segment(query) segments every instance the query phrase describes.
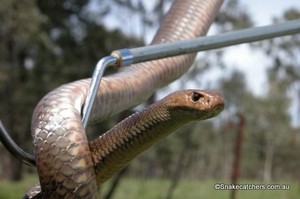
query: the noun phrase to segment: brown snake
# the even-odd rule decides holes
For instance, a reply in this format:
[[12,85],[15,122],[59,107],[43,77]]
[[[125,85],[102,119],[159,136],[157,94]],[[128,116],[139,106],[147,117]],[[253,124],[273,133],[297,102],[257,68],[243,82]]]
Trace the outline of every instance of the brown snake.
[[[150,134],[136,137],[133,142],[125,144],[119,143],[125,141],[129,138],[122,141],[117,135],[122,132],[122,128],[118,130],[123,123],[112,129],[113,133],[103,135],[89,144],[81,121],[81,111],[91,79],[86,79],[64,85],[52,91],[41,100],[34,111],[32,121],[32,132],[36,162],[43,198],[97,198],[97,184],[102,183],[121,167],[143,150],[167,134],[152,139]],[[191,65],[195,55],[186,55],[138,64],[121,70],[119,73],[102,79],[100,91],[93,108],[91,118],[103,119],[135,105],[145,100],[158,88],[167,84],[181,76]],[[154,39],[153,43],[158,43],[191,38],[205,34],[214,18],[223,0],[177,0],[165,17],[159,30]],[[213,116],[220,111],[223,103],[218,94],[214,93],[195,91],[199,93],[201,101],[205,99],[205,105],[214,102],[214,98],[219,99],[217,109],[203,115],[197,119],[203,119]],[[187,122],[184,118],[178,119],[179,114],[174,114],[180,123],[168,122],[162,127],[148,125],[154,128],[163,129],[169,132]],[[181,93],[176,93],[164,99],[171,99],[180,105]],[[137,128],[134,121],[135,115],[126,120],[130,128]],[[155,111],[144,115],[151,117],[158,116],[154,108],[160,105],[153,105],[150,110]],[[128,150],[128,155],[122,156],[123,146]],[[179,113],[185,113],[184,109],[178,109]],[[187,111],[192,115],[198,111]],[[189,121],[195,119],[190,115]],[[159,118],[163,120],[162,113]],[[136,129],[135,134],[138,134]]]

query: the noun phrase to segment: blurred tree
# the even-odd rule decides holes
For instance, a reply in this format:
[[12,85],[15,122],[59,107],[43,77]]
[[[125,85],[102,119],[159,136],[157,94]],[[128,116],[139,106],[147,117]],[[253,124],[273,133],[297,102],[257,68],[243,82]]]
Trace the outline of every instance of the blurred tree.
[[[8,127],[9,131],[18,144],[27,149],[27,151],[31,151],[30,121],[33,108],[41,97],[54,88],[64,83],[90,76],[97,61],[102,57],[109,54],[112,50],[127,47],[141,45],[142,42],[124,35],[119,31],[107,31],[106,28],[95,20],[89,17],[87,7],[89,1],[74,0],[54,1],[36,1],[32,0],[19,2],[15,0],[9,1],[5,0],[0,2],[0,19],[1,23],[0,32],[0,47],[1,51],[0,60],[0,90],[1,94],[0,105],[0,117]],[[17,180],[21,178],[22,171],[20,162],[9,156],[11,161],[5,163],[8,170],[6,173],[11,180]]]
[[[249,114],[246,112],[244,107],[248,104],[250,100],[254,98],[254,97],[247,87],[244,74],[237,70],[233,70],[230,76],[221,78],[219,82],[226,104],[226,109],[223,114],[222,130],[219,134],[221,140],[222,140],[219,146],[223,146],[220,150],[222,153],[222,163],[223,161],[222,168],[220,164],[218,168],[223,170],[223,176],[221,176],[229,179],[233,168],[232,167],[236,152],[235,149],[237,137],[236,132],[239,132],[239,128],[240,118],[237,116],[243,114],[243,120],[249,121],[247,119]],[[241,149],[240,156],[243,157],[243,150]],[[243,127],[243,134],[245,134],[244,129],[244,124]],[[243,140],[239,140],[239,142],[244,142],[244,139]],[[243,163],[241,163],[241,168],[243,167]],[[243,135],[243,139],[246,136]],[[240,169],[242,173],[243,169]]]
[[[34,95],[32,92],[35,86],[32,70],[32,60],[28,59],[28,55],[35,48],[37,43],[44,44],[47,42],[47,37],[45,37],[45,32],[40,29],[41,24],[44,23],[45,19],[35,5],[34,1],[23,1],[21,2],[13,0],[11,1],[1,1],[0,6],[0,19],[1,23],[0,30],[0,46],[1,50],[0,61],[0,91],[1,95],[0,102],[0,116],[12,134],[17,143],[24,147],[29,143],[24,142],[26,135],[29,136],[30,122],[30,116],[33,105],[35,102]],[[21,178],[22,166],[20,162],[9,156],[9,162],[4,162],[6,170],[3,174],[8,175],[13,180],[17,180]]]
[[[295,177],[294,173],[297,171],[294,164],[300,164],[300,162],[293,158],[295,155],[295,148],[291,147],[284,148],[290,140],[294,139],[295,141],[293,145],[299,147],[299,135],[293,133],[292,124],[295,126],[299,126],[299,117],[297,121],[295,115],[299,115],[299,104],[300,82],[299,57],[298,59],[300,40],[300,35],[290,35],[292,36],[282,37],[257,43],[253,45],[263,52],[266,56],[270,58],[270,64],[267,71],[268,77],[268,93],[265,104],[265,118],[266,132],[263,141],[263,154],[265,158],[263,179],[267,181],[271,180],[273,175],[280,176],[274,171],[280,171],[285,170],[285,174],[287,174],[291,177]],[[274,18],[274,22],[276,23],[300,18],[300,12],[294,8],[291,8],[283,13],[281,17]],[[283,156],[286,156],[285,161],[281,162]],[[292,123],[291,116],[294,118]]]
[[[109,13],[109,15],[105,15],[115,20],[116,21],[111,21],[110,25],[114,27],[115,26],[122,26],[122,31],[131,34],[140,39],[146,41],[149,34],[153,36],[155,29],[157,29],[162,18],[164,14],[174,0],[158,0],[154,1],[140,0],[115,0],[111,1],[105,0],[91,0],[91,4],[95,7],[99,8],[94,11],[94,15],[103,15],[103,13]],[[129,21],[126,16],[125,19],[123,15],[132,17]],[[102,20],[106,20],[105,18],[101,18]],[[136,23],[131,23],[134,21]]]

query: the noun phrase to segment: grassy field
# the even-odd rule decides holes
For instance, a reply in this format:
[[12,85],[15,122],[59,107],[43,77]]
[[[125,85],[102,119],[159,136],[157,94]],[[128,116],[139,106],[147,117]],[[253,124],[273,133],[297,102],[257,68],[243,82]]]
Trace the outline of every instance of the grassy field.
[[[169,180],[160,180],[156,179],[146,180],[140,179],[124,178],[113,199],[136,199],[140,198],[145,199],[161,199],[165,198],[167,190],[169,186]],[[204,199],[208,198],[225,199],[229,199],[230,193],[228,190],[215,190],[214,187],[217,182],[212,180],[203,182],[193,181],[181,181],[176,190],[174,195],[174,199]],[[286,183],[282,182],[279,184],[288,184],[291,188],[288,190],[241,190],[237,191],[237,198],[250,199],[254,198],[277,199],[300,199],[300,188],[298,183]],[[21,182],[14,182],[0,181],[0,198],[13,199],[18,199],[22,198],[24,194],[29,187],[37,182],[36,176],[28,176]],[[263,184],[259,182],[248,182],[244,181],[239,184],[244,184],[249,183],[254,184]],[[103,193],[107,190],[109,183],[107,183],[103,188]]]

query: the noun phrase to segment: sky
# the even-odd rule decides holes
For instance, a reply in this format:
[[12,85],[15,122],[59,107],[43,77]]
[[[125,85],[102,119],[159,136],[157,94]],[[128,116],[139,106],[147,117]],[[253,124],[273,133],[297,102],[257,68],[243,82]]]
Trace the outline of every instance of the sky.
[[[229,67],[237,68],[242,71],[246,74],[247,83],[252,92],[258,95],[262,95],[265,88],[266,78],[265,73],[269,60],[265,56],[258,52],[252,51],[245,45],[240,45],[232,47],[226,49],[226,54],[225,59]],[[255,26],[262,26],[272,24],[272,18],[275,16],[279,16],[286,10],[290,8],[298,8],[300,11],[300,1],[298,0],[240,0],[240,3],[245,6],[247,11],[249,12],[253,19]]]
[[296,8],[300,9],[300,1],[298,0],[240,0],[240,3],[246,6],[249,12],[252,16],[254,20],[256,25],[267,25],[271,23],[272,21],[272,17],[280,15],[283,11],[288,9],[289,8]]
[[[252,50],[246,45],[239,45],[227,48],[225,56],[225,61],[228,67],[232,69],[237,69],[241,71],[245,74],[248,87],[253,93],[259,96],[263,96],[266,88],[267,83],[266,74],[266,70],[269,64],[270,60],[266,56],[261,53],[257,51]],[[246,9],[252,17],[254,22],[255,26],[263,26],[267,25],[272,24],[272,20],[275,16],[279,16],[286,10],[290,8],[295,8],[300,10],[300,1],[298,0],[240,0],[240,3],[246,7]],[[298,107],[299,101],[295,100],[291,100],[291,105],[289,110],[292,116],[292,126],[299,126],[299,122]],[[212,74],[216,73],[220,76],[225,75],[221,72],[212,71]]]

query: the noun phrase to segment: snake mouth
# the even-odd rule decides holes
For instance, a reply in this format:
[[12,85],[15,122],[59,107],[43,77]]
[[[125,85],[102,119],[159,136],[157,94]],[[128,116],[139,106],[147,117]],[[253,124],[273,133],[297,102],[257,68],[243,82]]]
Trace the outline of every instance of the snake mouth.
[[191,118],[188,120],[196,120],[200,121],[201,120],[205,120],[216,116],[221,113],[224,109],[224,103],[222,102],[219,103],[210,107],[209,109],[197,110],[190,107],[178,107],[177,112],[177,113],[183,120],[189,118]]
[[217,94],[214,98],[214,100],[212,104],[211,105],[211,110],[207,112],[209,112],[211,113],[207,115],[209,115],[208,118],[214,117],[221,113],[224,109],[225,108],[225,104],[223,99],[219,93],[217,93]]
[[224,102],[220,103],[215,106],[213,111],[212,112],[211,118],[212,117],[217,116],[219,114],[224,110],[225,106]]
[[225,107],[225,104],[223,99],[220,94],[216,99],[215,97],[215,102],[214,109],[216,110],[223,111]]

